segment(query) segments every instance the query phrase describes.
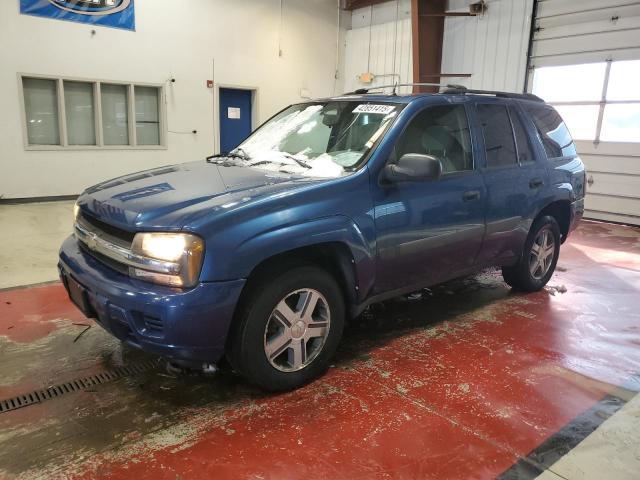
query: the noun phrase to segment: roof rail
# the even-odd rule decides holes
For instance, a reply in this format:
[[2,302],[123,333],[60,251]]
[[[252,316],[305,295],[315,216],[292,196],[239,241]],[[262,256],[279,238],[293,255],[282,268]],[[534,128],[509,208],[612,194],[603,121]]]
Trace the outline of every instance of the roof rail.
[[428,83],[397,83],[395,84],[390,84],[377,86],[373,86],[368,88],[361,88],[354,90],[356,91],[345,93],[348,94],[366,94],[373,90],[378,90],[386,88],[393,88],[393,94],[395,94],[397,87],[416,86],[424,86],[439,87],[458,90],[464,90],[467,88],[461,85],[450,84]]
[[439,93],[448,94],[478,94],[493,95],[497,97],[529,100],[544,103],[543,99],[531,93],[517,93],[497,91],[476,89],[470,89],[462,85],[433,83],[400,83],[393,84],[374,86],[367,88],[360,88],[345,94],[367,94],[374,90],[379,90],[387,88],[392,88],[395,95],[397,87],[418,86],[440,87],[446,89]]
[[448,94],[478,94],[493,95],[497,97],[506,98],[510,98],[527,100],[545,103],[543,99],[533,94],[529,93],[517,93],[497,91],[476,89],[467,89],[466,87],[461,89],[454,87],[446,90],[441,93]]

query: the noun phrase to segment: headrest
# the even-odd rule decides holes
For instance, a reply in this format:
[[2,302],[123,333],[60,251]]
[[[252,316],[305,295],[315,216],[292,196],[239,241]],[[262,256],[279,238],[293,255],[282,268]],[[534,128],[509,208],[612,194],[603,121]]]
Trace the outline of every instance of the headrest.
[[426,128],[422,135],[422,146],[428,151],[439,150],[443,151],[451,148],[454,141],[454,138],[447,127],[439,125],[435,125]]

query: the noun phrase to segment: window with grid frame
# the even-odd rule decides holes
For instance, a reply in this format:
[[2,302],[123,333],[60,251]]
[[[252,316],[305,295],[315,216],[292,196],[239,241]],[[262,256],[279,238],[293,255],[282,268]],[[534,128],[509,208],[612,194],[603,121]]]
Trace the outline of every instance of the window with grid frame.
[[594,141],[636,143],[640,142],[640,91],[637,87],[640,82],[640,60],[627,60],[625,61],[610,61],[577,65],[543,67],[535,69],[533,80],[533,92],[555,107],[567,124],[574,139]]
[[92,149],[101,148],[163,148],[165,135],[163,117],[163,87],[159,85],[150,85],[27,75],[20,75],[24,110],[25,132],[25,147],[34,149],[87,148]]

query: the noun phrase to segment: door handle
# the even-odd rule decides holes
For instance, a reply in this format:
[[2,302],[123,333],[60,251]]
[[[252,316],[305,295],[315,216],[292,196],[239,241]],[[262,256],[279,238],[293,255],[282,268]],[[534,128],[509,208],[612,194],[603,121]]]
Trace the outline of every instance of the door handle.
[[531,179],[529,183],[530,188],[533,189],[541,187],[543,184],[543,180],[538,178],[533,178],[535,179]]
[[477,191],[468,191],[463,194],[463,201],[469,201],[476,200],[480,198],[480,191],[475,190]]

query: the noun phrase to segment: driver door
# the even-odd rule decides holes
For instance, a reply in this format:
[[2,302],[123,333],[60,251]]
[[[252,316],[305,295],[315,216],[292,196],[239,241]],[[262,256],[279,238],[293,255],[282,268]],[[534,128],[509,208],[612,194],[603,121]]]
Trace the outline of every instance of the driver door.
[[409,287],[437,283],[457,276],[472,267],[481,248],[485,227],[484,215],[486,194],[482,176],[474,166],[468,120],[464,104],[448,104],[427,107],[414,116],[398,139],[391,162],[408,153],[428,154],[440,158],[444,171],[438,180],[402,182],[382,186],[375,178],[373,184],[375,204],[374,211],[377,240],[377,258],[376,293],[404,289]]

